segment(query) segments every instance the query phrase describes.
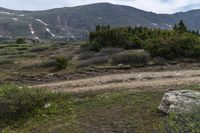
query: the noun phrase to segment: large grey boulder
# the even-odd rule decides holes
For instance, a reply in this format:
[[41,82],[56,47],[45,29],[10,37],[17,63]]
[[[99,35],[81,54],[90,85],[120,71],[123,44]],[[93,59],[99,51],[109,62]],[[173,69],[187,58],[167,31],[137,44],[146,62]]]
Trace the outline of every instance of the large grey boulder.
[[158,109],[162,112],[166,114],[175,113],[179,114],[188,113],[192,113],[196,110],[200,110],[200,92],[188,90],[179,90],[175,91],[172,91],[165,93],[163,98],[160,104]]

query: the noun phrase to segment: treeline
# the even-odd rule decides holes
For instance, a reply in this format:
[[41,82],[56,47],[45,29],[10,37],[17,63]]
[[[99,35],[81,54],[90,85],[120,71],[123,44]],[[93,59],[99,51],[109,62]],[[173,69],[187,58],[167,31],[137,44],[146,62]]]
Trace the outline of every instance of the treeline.
[[158,56],[163,57],[169,59],[181,57],[192,57],[192,58],[200,56],[200,39],[199,32],[195,31],[189,31],[183,21],[181,20],[177,25],[176,23],[173,29],[174,30],[149,29],[151,28],[141,27],[134,27],[112,28],[109,26],[98,26],[96,27],[96,31],[90,33],[88,46],[90,49],[98,52],[101,48],[108,47],[118,47],[126,49],[144,49],[149,52],[152,56]]

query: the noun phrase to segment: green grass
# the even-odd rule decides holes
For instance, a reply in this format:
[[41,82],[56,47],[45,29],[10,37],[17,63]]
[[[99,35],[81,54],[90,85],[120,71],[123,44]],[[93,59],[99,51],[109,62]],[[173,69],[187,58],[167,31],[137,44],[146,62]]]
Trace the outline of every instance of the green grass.
[[[3,130],[5,132],[11,132],[15,133],[22,132],[29,132],[56,133],[54,132],[63,133],[68,133],[75,132],[73,133],[90,132],[155,132],[159,132],[163,121],[168,120],[167,117],[157,112],[157,108],[162,98],[164,91],[155,91],[148,89],[152,91],[145,91],[137,92],[129,90],[125,90],[110,92],[81,93],[81,94],[54,93],[43,90],[37,90],[29,88],[12,85],[4,85],[0,87],[0,103],[2,103],[2,97],[4,97],[3,102],[7,101],[8,105],[16,105],[8,107],[13,107],[24,106],[21,113],[16,113],[19,115],[10,115],[6,114],[2,115],[7,119],[0,119],[0,130]],[[190,86],[186,86],[185,88],[196,90],[199,90],[199,85],[194,85]],[[50,107],[46,108],[44,106],[50,103]],[[10,100],[10,96],[16,100]],[[26,107],[31,107],[27,111]],[[7,93],[3,92],[6,91]]]
[[[39,91],[35,91],[26,87],[10,86],[1,86],[0,90],[5,90],[10,93],[6,97],[9,102],[7,104],[16,105],[11,107],[19,108],[18,107],[20,104],[24,108],[17,113],[22,115],[15,115],[16,111],[13,113],[14,115],[9,115],[10,113],[5,114],[2,116],[6,116],[6,119],[1,119],[1,129],[4,129],[4,131],[23,132],[32,132],[36,131],[43,132],[83,132],[87,131],[92,132],[99,131],[103,132],[104,130],[110,132],[114,130],[121,132],[125,131],[126,129],[134,131],[153,131],[157,128],[154,127],[159,124],[160,118],[159,114],[157,114],[156,109],[162,96],[163,92],[146,92],[142,93],[138,92],[123,91],[115,92],[105,92],[94,94],[85,94],[75,95],[61,94]],[[10,97],[18,97],[13,101],[14,103],[10,103]],[[44,105],[50,102],[51,106],[45,109]],[[40,100],[35,99],[38,94]],[[29,106],[35,108],[24,109]],[[33,105],[32,101],[36,100]],[[1,91],[1,98],[2,96],[2,91]],[[15,103],[18,100],[18,104]]]

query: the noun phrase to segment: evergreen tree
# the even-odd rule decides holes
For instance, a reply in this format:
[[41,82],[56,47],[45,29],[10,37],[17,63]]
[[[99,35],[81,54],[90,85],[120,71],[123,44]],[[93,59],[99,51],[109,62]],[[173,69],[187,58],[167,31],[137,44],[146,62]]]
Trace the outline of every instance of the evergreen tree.
[[99,25],[96,26],[96,31],[99,31],[101,28],[101,26]]
[[183,21],[182,19],[178,24],[178,25],[177,29],[179,33],[184,33],[188,31],[186,26]]
[[175,24],[173,28],[173,29],[176,33],[177,29],[177,24]]

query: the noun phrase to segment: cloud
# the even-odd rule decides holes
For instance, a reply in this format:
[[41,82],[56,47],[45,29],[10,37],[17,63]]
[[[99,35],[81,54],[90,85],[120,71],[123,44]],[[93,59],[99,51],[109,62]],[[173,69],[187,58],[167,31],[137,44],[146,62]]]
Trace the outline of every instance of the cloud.
[[180,11],[184,11],[194,9],[200,8],[200,0],[0,0],[0,6],[3,7],[14,9],[33,10],[41,10],[54,8],[61,7],[69,7],[73,6],[89,4],[94,3],[103,2],[107,2],[115,4],[126,5],[138,8],[143,10],[150,11],[158,13],[172,13]]

